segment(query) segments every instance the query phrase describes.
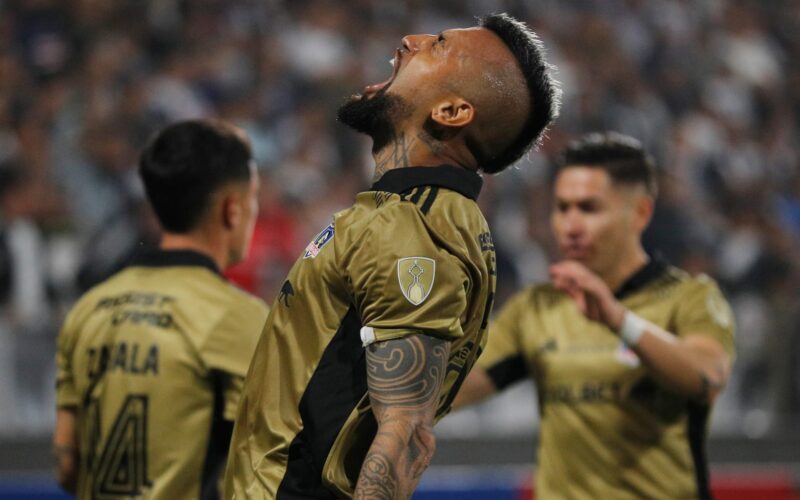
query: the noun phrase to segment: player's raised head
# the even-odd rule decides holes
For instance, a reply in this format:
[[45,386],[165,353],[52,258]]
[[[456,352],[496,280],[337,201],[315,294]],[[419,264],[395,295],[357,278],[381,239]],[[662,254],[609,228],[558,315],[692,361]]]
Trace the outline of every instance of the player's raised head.
[[166,231],[174,233],[186,233],[192,231],[201,221],[211,205],[214,193],[222,187],[237,183],[247,185],[252,177],[252,155],[249,141],[243,131],[225,122],[208,120],[190,120],[176,123],[168,126],[156,134],[145,147],[140,158],[139,171],[149,199],[161,224]]
[[657,197],[657,174],[654,160],[645,150],[640,142],[635,138],[615,132],[593,132],[585,135],[569,144],[564,152],[558,167],[559,172],[569,168],[586,167],[599,169],[606,172],[614,183],[621,186],[639,187],[643,188],[646,194],[653,198]]
[[339,120],[373,137],[376,152],[401,132],[409,131],[439,149],[446,147],[454,151],[453,155],[489,173],[499,172],[514,162],[540,141],[547,127],[558,114],[560,91],[546,60],[542,43],[527,26],[504,13],[483,17],[477,27],[446,30],[437,34],[409,35],[404,38],[392,61],[393,75],[384,82],[366,87],[363,94],[352,97],[339,111]]

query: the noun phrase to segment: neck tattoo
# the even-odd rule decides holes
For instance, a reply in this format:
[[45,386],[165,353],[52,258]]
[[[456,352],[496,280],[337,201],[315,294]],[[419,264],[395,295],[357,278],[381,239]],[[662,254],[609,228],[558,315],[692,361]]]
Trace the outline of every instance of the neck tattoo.
[[420,131],[417,136],[419,140],[426,144],[433,154],[437,155],[441,155],[444,149],[441,141],[435,139],[428,133],[424,131]]
[[404,168],[409,166],[409,162],[408,153],[417,140],[413,137],[407,140],[404,133],[395,136],[389,145],[388,145],[375,155],[375,168],[373,182],[381,178],[386,171],[398,168]]

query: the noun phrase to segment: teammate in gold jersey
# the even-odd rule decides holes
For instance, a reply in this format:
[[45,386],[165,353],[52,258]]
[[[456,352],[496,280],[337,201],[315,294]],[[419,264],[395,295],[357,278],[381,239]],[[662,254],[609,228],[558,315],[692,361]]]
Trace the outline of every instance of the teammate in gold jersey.
[[112,499],[133,498],[164,499],[217,498],[241,385],[268,311],[265,304],[227,282],[220,271],[245,257],[257,213],[258,178],[253,165],[249,143],[241,130],[220,122],[190,121],[169,126],[150,141],[141,156],[140,171],[149,199],[164,231],[159,249],[139,255],[128,267],[86,293],[70,312],[59,335],[57,357],[57,419],[54,439],[60,485],[81,499]]
[[552,226],[564,260],[550,267],[552,283],[523,290],[509,300],[490,327],[487,347],[456,398],[455,407],[478,401],[529,375],[537,385],[541,418],[540,445],[536,486],[537,499],[673,499],[710,498],[704,440],[710,406],[727,380],[734,354],[733,319],[728,305],[711,277],[690,275],[645,254],[640,238],[652,215],[657,188],[653,163],[634,139],[614,133],[594,133],[569,146],[555,178]]
[[489,16],[480,27],[405,37],[394,59],[394,75],[386,82],[371,86],[340,109],[339,120],[372,136],[376,178],[371,190],[358,194],[354,206],[335,215],[294,264],[272,309],[247,376],[234,431],[225,482],[225,496],[242,500],[332,498],[409,498],[434,453],[433,423],[448,411],[459,386],[481,350],[495,286],[494,248],[488,227],[475,201],[483,183],[477,171],[498,172],[517,159],[538,139],[555,114],[557,96],[538,39],[523,25],[506,16]]

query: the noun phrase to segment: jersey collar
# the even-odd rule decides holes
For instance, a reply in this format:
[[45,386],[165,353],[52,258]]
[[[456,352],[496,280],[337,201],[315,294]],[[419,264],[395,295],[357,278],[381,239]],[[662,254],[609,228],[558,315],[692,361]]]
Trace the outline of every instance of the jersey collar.
[[476,200],[482,187],[483,181],[480,175],[465,168],[447,165],[432,167],[408,167],[389,170],[372,186],[370,190],[401,194],[415,187],[424,186],[439,186],[457,192],[470,199]]
[[175,250],[149,249],[138,253],[134,256],[129,264],[130,266],[153,267],[196,266],[205,268],[210,270],[216,274],[222,276],[221,272],[213,260],[207,255],[191,250]]
[[631,294],[643,288],[660,276],[667,270],[668,265],[660,256],[651,257],[647,264],[646,264],[625,281],[619,289],[614,294],[617,299],[622,299]]

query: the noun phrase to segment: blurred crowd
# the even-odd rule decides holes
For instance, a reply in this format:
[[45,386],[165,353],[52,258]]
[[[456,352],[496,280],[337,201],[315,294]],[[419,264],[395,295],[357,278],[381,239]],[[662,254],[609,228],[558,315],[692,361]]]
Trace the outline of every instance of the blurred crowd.
[[[550,167],[560,148],[582,132],[611,129],[638,137],[658,159],[662,184],[655,219],[645,238],[648,249],[693,272],[707,272],[719,280],[737,313],[739,354],[732,380],[716,412],[714,431],[755,437],[788,432],[800,414],[800,252],[795,251],[800,235],[800,1],[652,0],[443,0],[438,2],[366,0],[0,0],[0,434],[46,434],[52,422],[54,339],[64,313],[80,293],[117,270],[131,254],[158,241],[158,231],[136,175],[137,152],[152,132],[170,121],[198,117],[217,117],[232,121],[249,132],[263,179],[260,214],[250,258],[229,272],[230,278],[270,301],[301,248],[330,221],[330,214],[351,204],[355,192],[370,185],[369,142],[335,123],[335,110],[347,96],[390,75],[388,62],[403,35],[473,25],[477,15],[504,10],[528,22],[544,40],[564,91],[562,114],[543,146],[507,172],[487,179],[480,202],[493,228],[499,260],[499,304],[518,287],[546,279],[547,264],[556,257],[548,225]],[[447,432],[525,430],[535,416],[533,396],[503,400],[459,417]]]

